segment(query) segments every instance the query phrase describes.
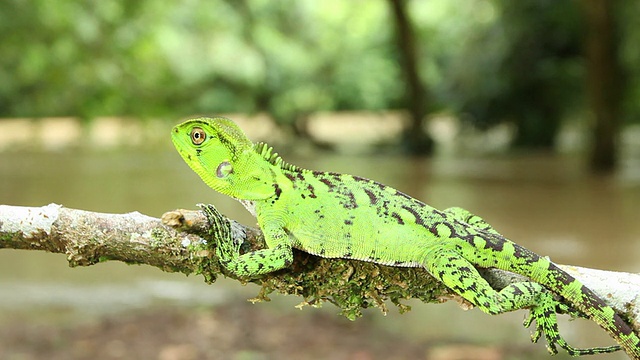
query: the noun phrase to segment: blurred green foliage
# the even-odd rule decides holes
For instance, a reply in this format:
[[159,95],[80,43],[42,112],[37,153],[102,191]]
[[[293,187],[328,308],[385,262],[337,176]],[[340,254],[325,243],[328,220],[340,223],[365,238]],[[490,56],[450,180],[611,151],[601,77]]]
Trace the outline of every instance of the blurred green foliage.
[[[171,2],[146,0],[81,1],[73,0],[2,0],[0,10],[0,117],[77,116],[88,118],[99,116],[175,117],[198,113],[250,112],[269,111],[279,122],[290,124],[312,112],[321,110],[392,109],[403,107],[403,85],[389,6],[384,0],[288,0],[284,1],[250,0],[190,0]],[[530,0],[415,0],[406,2],[420,46],[420,76],[428,91],[425,100],[430,111],[448,111],[483,127],[507,120],[515,123],[522,130],[517,142],[526,146],[551,143],[560,119],[585,108],[584,83],[585,70],[582,44],[585,28],[579,1]],[[626,120],[638,119],[640,86],[640,51],[637,46],[640,30],[636,25],[640,4],[629,0],[620,0],[621,60],[624,67],[628,97],[622,102]]]
[[449,85],[450,97],[459,110],[465,111],[481,125],[489,125],[507,119],[515,122],[519,130],[516,145],[533,146],[551,146],[560,120],[566,111],[575,111],[575,106],[584,96],[581,83],[584,73],[581,32],[584,27],[579,9],[573,1],[534,0],[494,2],[491,8],[492,19],[467,30],[471,36],[453,58],[454,66],[450,67],[445,85]]
[[300,114],[318,110],[341,109],[386,109],[397,99],[399,85],[395,79],[398,72],[390,52],[389,30],[385,4],[359,1],[353,3],[334,0],[318,3],[314,1],[192,1],[170,2],[126,0],[104,2],[7,0],[0,2],[0,26],[4,35],[0,38],[0,117],[78,115],[87,118],[100,115],[171,116],[178,114],[268,110],[280,120],[291,121]]

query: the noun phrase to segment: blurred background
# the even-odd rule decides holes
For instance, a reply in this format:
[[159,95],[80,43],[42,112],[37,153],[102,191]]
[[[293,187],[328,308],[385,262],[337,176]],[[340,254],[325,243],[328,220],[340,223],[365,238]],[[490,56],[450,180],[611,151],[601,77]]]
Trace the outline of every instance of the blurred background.
[[[173,208],[194,208],[197,202],[213,202],[227,215],[250,225],[256,222],[237,203],[208,189],[177,155],[168,137],[171,127],[190,116],[225,115],[238,122],[253,140],[269,141],[287,161],[307,168],[351,173],[381,181],[440,208],[460,205],[482,216],[511,239],[560,263],[637,273],[640,250],[640,46],[640,3],[630,0],[363,0],[341,1],[188,0],[172,2],[148,0],[80,1],[2,0],[0,12],[0,204],[38,206],[54,202],[72,208],[115,213],[138,211],[156,217]],[[459,309],[455,304],[427,305],[408,301],[414,310],[401,316],[393,307],[385,318],[375,309],[353,323],[338,316],[335,307],[294,309],[303,299],[273,295],[273,302],[253,305],[244,300],[257,294],[258,287],[223,280],[208,286],[200,278],[166,273],[154,268],[106,262],[89,268],[68,269],[64,255],[2,249],[0,253],[0,359],[259,359],[294,358],[382,359],[548,359],[544,345],[529,345],[529,331],[521,327],[524,311],[493,317]],[[591,323],[562,321],[563,332],[572,345],[587,346],[609,344],[606,334]],[[623,353],[593,358],[624,359]]]

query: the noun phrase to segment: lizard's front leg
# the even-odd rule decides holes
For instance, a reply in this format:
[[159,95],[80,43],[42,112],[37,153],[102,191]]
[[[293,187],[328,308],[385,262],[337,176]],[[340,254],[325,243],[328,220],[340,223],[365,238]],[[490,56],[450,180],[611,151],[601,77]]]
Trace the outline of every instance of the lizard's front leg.
[[[217,237],[216,252],[220,263],[229,271],[240,277],[249,277],[275,271],[289,266],[293,260],[292,248],[289,239],[288,235],[283,228],[275,225],[266,224],[262,226],[262,230],[265,237],[267,248],[242,254],[240,252],[241,243],[236,243],[230,236],[226,237]],[[210,222],[216,219],[212,214],[209,208],[203,206],[203,210],[207,216]]]
[[236,256],[228,257],[223,250],[218,252],[220,263],[228,270],[240,277],[250,277],[263,274],[268,273],[288,267],[292,263],[293,259],[292,250],[291,246],[283,245],[278,245],[273,248],[263,249]]

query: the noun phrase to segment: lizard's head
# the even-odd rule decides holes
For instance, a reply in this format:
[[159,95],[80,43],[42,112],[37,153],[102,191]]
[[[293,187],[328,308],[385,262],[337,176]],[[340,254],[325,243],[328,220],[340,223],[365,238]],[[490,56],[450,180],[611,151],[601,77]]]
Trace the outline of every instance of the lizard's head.
[[238,126],[230,120],[223,117],[191,119],[174,127],[172,131],[172,140],[177,150],[185,161],[202,179],[211,188],[226,195],[245,200],[259,200],[267,198],[274,194],[274,174],[266,164],[254,151],[252,143]]

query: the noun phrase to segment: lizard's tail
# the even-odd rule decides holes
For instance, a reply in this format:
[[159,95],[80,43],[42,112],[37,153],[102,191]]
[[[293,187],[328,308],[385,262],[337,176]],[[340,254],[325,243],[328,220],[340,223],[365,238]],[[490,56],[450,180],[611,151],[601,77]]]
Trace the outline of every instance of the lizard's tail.
[[578,310],[585,314],[605,330],[622,346],[625,351],[633,360],[640,360],[640,339],[630,326],[609,306],[595,293],[569,274],[550,261],[549,262],[549,272],[545,275],[537,276],[533,275],[532,279],[537,282],[541,283],[555,293],[562,296]]

